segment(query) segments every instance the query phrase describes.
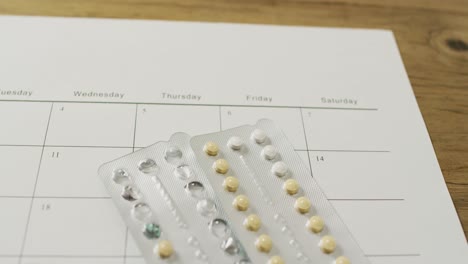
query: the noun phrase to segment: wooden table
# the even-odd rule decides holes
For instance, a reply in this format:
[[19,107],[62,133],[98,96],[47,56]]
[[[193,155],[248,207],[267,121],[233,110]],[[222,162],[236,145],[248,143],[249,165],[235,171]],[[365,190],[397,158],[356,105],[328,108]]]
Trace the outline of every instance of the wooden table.
[[382,28],[394,30],[404,62],[438,157],[446,181],[464,228],[465,233],[468,237],[468,0],[462,0],[331,0],[298,0],[294,1],[276,0],[118,0],[109,1],[101,0],[81,0],[75,1],[53,0],[0,0],[0,13],[5,14],[60,16],[94,17],[211,21],[271,24],[370,28]]

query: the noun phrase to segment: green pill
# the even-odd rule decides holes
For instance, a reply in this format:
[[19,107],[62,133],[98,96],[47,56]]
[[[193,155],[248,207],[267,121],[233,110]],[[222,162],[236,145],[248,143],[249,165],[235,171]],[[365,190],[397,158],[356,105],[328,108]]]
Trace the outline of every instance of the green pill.
[[145,224],[143,231],[143,234],[149,239],[155,239],[159,238],[161,234],[161,230],[158,224],[150,223],[149,224]]

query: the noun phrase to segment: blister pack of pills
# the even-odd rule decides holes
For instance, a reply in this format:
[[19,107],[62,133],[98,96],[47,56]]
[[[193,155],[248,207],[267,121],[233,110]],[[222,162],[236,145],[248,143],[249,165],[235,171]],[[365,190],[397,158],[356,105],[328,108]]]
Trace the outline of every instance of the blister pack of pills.
[[[296,258],[295,253],[288,244],[288,240],[284,239],[284,235],[278,232],[271,232],[275,225],[279,227],[274,220],[272,212],[260,202],[256,203],[262,197],[250,191],[248,196],[246,190],[252,186],[250,178],[245,181],[240,177],[237,177],[237,171],[234,164],[229,165],[226,160],[222,159],[223,156],[217,143],[209,141],[197,148],[192,148],[190,141],[196,140],[196,137],[191,139],[187,134],[177,133],[171,137],[170,143],[180,149],[184,154],[193,157],[188,160],[200,161],[197,156],[201,154],[208,157],[210,161],[208,167],[202,162],[194,165],[199,173],[198,177],[211,186],[230,222],[230,229],[242,243],[244,248],[252,263],[278,264],[285,263],[295,263]],[[215,167],[211,167],[214,163]]]
[[[307,166],[298,155],[281,130],[276,127],[271,120],[261,120],[252,126],[248,125],[235,128],[216,133],[196,136],[191,139],[191,146],[194,151],[199,162],[215,190],[219,190],[228,176],[237,178],[239,182],[239,192],[229,195],[218,192],[221,201],[226,200],[232,203],[240,211],[244,211],[239,206],[239,197],[244,197],[241,201],[250,199],[249,203],[262,213],[259,220],[267,226],[267,235],[272,238],[272,245],[282,250],[287,248],[286,252],[294,252],[295,259],[291,260],[290,254],[281,255],[285,263],[318,263],[345,264],[354,263],[365,264],[370,263],[316,182]],[[248,241],[244,246],[247,251],[252,242]]]
[[179,148],[166,142],[159,142],[151,146],[101,166],[99,173],[111,196],[141,251],[147,263],[228,263],[239,264],[250,263],[240,243],[229,227],[229,223],[210,185],[198,177],[199,173],[193,165],[195,159],[187,160],[188,155],[183,155]]
[[295,151],[282,132],[270,120],[260,120],[257,124],[243,126],[219,132],[191,137],[184,133],[176,133],[166,142],[159,142],[153,145],[101,166],[99,174],[148,263],[262,263],[269,264],[302,263],[347,264],[351,263],[370,264],[340,218],[311,175],[310,171]]

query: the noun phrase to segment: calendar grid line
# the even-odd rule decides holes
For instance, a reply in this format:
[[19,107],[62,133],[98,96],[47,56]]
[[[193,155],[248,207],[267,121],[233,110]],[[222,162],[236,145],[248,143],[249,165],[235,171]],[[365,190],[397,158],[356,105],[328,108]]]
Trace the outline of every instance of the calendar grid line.
[[36,191],[38,181],[41,167],[44,153],[47,136],[49,129],[50,122],[54,105],[53,101],[51,104],[48,118],[44,137],[43,141],[43,145],[40,156],[38,167],[37,169],[35,181],[33,189],[33,194],[30,203],[29,210],[27,218],[26,225],[23,237],[23,239],[20,251],[18,262],[20,264],[22,263],[22,258],[25,246],[31,218],[34,201],[34,198]]
[[423,256],[419,253],[402,253],[398,254],[365,254],[366,257],[419,257]]
[[138,118],[138,112],[139,106],[140,105],[136,104],[135,109],[134,125],[133,132],[133,138],[132,151],[135,151],[136,137],[137,124]]
[[406,199],[404,198],[327,198],[328,201],[406,201]]
[[[305,140],[306,148],[307,150],[309,149],[308,141],[305,127],[303,113],[302,108],[299,109],[303,131],[304,136]],[[310,158],[310,153],[311,152],[307,151],[307,153],[306,153],[307,155],[309,167],[312,178],[314,177],[313,173],[312,166]]]
[[311,149],[307,150],[295,150],[298,151],[304,151],[321,152],[360,152],[377,153],[389,153],[392,151],[388,150],[324,150],[314,149]]
[[[125,148],[132,149],[133,147],[131,146],[107,146],[101,145],[101,146],[81,145],[44,145],[24,144],[13,144],[15,145],[9,144],[0,144],[0,147],[43,147],[50,148],[54,147],[61,148]],[[141,147],[134,147],[136,148],[143,148]]]
[[280,108],[299,109],[303,108],[310,109],[335,110],[345,110],[370,111],[378,111],[380,108],[364,107],[359,108],[341,107],[336,107],[310,106],[302,105],[304,106],[280,105],[264,105],[242,104],[207,104],[179,103],[145,102],[121,102],[99,101],[84,101],[62,100],[22,100],[0,99],[0,102],[26,102],[53,103],[72,103],[95,104],[127,104],[134,105],[132,104],[149,105],[161,105],[184,106],[201,106],[224,107],[242,107],[265,108]]
[[93,196],[37,196],[39,195],[31,196],[26,196],[4,195],[0,195],[0,198],[5,198],[16,199],[14,198],[23,199],[33,199],[31,198],[38,199],[93,199],[100,200],[111,199],[111,197],[101,196],[103,197]]
[[[132,152],[134,152],[135,151],[136,137],[137,128],[138,114],[139,105],[137,104],[136,103],[135,112],[134,122],[133,137],[133,141]],[[123,264],[126,264],[127,262],[127,255],[128,241],[129,231],[127,225],[125,228],[124,248],[123,260]]]
[[222,128],[222,109],[221,108],[223,107],[219,106],[219,118],[220,124],[219,122],[220,131],[224,130]]
[[129,234],[128,227],[126,227],[124,242],[124,249],[123,260],[123,264],[126,264],[127,262],[127,258],[128,258],[127,254],[128,242],[128,238]]

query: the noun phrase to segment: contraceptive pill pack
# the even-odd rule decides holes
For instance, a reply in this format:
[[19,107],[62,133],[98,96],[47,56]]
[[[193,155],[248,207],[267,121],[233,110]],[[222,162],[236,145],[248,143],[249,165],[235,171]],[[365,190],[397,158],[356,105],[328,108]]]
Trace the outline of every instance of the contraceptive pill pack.
[[99,170],[99,174],[120,213],[148,263],[224,263],[241,264],[253,263],[280,264],[284,263],[369,264],[367,259],[340,218],[311,175],[310,171],[295,151],[281,130],[270,120],[260,120],[254,125],[247,125],[219,132],[191,137],[184,133],[176,133],[167,141],[162,141],[126,156],[102,165]]
[[182,152],[177,148],[171,147],[168,142],[158,142],[152,146],[103,165],[100,169],[100,174],[123,218],[147,262],[148,263],[243,263],[248,261],[241,244],[229,229],[230,225],[210,186],[198,177],[199,173]]

